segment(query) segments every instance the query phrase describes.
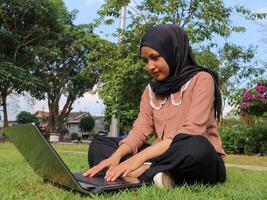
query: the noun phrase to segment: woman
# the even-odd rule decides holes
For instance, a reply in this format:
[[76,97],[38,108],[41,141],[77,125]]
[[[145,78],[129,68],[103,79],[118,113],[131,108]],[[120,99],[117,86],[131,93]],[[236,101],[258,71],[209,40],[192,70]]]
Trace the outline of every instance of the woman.
[[[141,98],[139,115],[127,137],[124,139],[97,137],[93,139],[89,149],[89,164],[92,168],[85,172],[83,176],[103,175],[107,181],[114,181],[120,176],[138,178],[143,181],[154,181],[155,184],[161,187],[171,187],[185,183],[190,184],[198,183],[209,184],[215,184],[219,182],[224,182],[226,178],[224,163],[221,157],[225,155],[220,137],[218,133],[216,119],[220,119],[222,103],[217,74],[196,64],[192,54],[187,35],[183,29],[175,25],[168,24],[166,25],[160,25],[150,28],[142,39],[140,46],[140,54],[145,63],[147,70],[155,78],[145,89]],[[144,144],[148,137],[153,131],[156,135],[156,139],[151,146]]]

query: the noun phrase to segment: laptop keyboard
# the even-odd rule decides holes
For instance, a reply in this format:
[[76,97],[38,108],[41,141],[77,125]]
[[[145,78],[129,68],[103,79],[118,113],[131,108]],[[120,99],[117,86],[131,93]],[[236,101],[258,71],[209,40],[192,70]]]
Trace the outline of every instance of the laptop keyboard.
[[81,174],[74,174],[74,177],[79,181],[94,185],[101,186],[110,186],[119,185],[128,184],[130,183],[122,179],[118,179],[115,181],[106,181],[104,178],[100,177],[85,177]]

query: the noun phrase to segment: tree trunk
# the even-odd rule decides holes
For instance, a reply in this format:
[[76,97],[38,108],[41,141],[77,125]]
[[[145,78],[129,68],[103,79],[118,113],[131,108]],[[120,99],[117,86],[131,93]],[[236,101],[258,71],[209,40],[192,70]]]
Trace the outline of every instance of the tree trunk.
[[7,95],[6,94],[1,92],[2,104],[3,108],[4,122],[4,127],[8,127],[9,126],[8,121],[7,105]]
[[66,118],[69,114],[72,109],[72,104],[74,103],[75,99],[70,97],[68,97],[66,102],[63,108],[59,114],[59,100],[61,95],[57,95],[61,93],[59,92],[55,93],[51,95],[48,95],[48,103],[49,111],[48,128],[50,132],[55,132],[60,133],[60,139],[63,139],[63,133],[66,126],[65,120]]
[[59,106],[55,105],[55,102],[50,100],[51,102],[48,103],[49,111],[48,127],[48,129],[50,133],[53,132],[57,132],[57,127],[58,111],[58,107]]
[[60,134],[61,139],[63,139],[64,133],[64,128],[65,130],[67,123],[66,125],[67,121],[66,120],[68,116],[72,109],[72,104],[73,104],[75,100],[69,96],[67,99],[67,100],[61,112],[58,116],[58,130]]

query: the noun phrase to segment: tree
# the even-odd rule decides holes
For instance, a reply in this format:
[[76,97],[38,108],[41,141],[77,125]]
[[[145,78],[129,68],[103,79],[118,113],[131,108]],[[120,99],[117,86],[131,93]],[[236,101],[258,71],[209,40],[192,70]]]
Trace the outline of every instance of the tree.
[[[106,51],[105,45],[109,43],[99,38],[97,35],[93,34],[90,25],[69,25],[64,27],[64,31],[59,34],[58,38],[49,44],[45,49],[43,48],[37,52],[37,57],[36,61],[40,67],[33,71],[46,86],[45,88],[42,88],[42,92],[46,94],[48,100],[49,116],[49,120],[48,124],[50,132],[62,132],[64,121],[72,109],[72,106],[76,99],[83,96],[85,92],[90,91],[98,80],[100,69],[99,65],[91,65],[91,63],[99,59],[98,49],[102,48]],[[67,98],[63,107],[60,111],[59,102],[63,97]]]
[[88,116],[83,118],[82,118],[80,122],[79,127],[83,132],[89,132],[93,129],[95,125],[95,121],[91,115]]
[[35,115],[25,111],[23,111],[18,114],[16,119],[18,123],[22,124],[34,122],[35,123],[39,122],[38,121],[38,120],[35,116]]
[[242,79],[253,75],[257,75],[261,73],[263,69],[258,69],[251,65],[251,60],[254,55],[254,48],[247,49],[230,43],[225,43],[222,47],[218,46],[214,38],[216,35],[226,39],[234,32],[245,32],[245,27],[233,26],[231,23],[230,17],[233,12],[237,12],[243,15],[250,20],[266,18],[267,14],[262,14],[252,13],[250,10],[240,6],[233,8],[226,8],[222,0],[209,1],[211,0],[176,1],[170,0],[166,1],[160,0],[143,0],[138,3],[133,1],[134,6],[128,4],[131,2],[128,0],[121,1],[111,0],[105,2],[99,11],[100,17],[96,20],[96,24],[104,23],[111,24],[119,17],[120,7],[128,5],[128,15],[131,20],[128,25],[125,31],[118,30],[117,35],[120,35],[122,39],[116,50],[110,51],[109,63],[101,76],[102,82],[99,88],[99,93],[104,102],[107,106],[107,110],[117,110],[119,111],[123,126],[129,126],[135,118],[137,114],[138,103],[143,89],[148,82],[149,78],[144,69],[143,65],[139,59],[138,52],[139,41],[148,28],[160,23],[172,23],[177,24],[183,27],[189,35],[190,41],[199,64],[209,68],[218,70],[221,75],[223,92],[226,96],[236,83],[240,83]]
[[0,95],[3,103],[4,121],[4,127],[8,126],[7,105],[6,98],[14,90],[18,92],[28,91],[32,93],[38,92],[38,85],[41,83],[32,75],[32,71],[35,66],[35,53],[36,49],[46,45],[46,41],[54,36],[55,33],[61,29],[61,25],[67,22],[70,16],[61,0],[42,0],[38,1],[32,0],[26,0],[22,1],[18,0],[0,0],[0,77],[1,75],[0,84]]

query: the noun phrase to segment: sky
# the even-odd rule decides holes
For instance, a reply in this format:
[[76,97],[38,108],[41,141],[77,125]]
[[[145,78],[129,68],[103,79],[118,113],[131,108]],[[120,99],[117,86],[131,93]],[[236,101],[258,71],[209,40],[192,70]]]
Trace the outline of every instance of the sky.
[[[229,40],[230,41],[242,46],[247,47],[250,45],[258,46],[256,57],[257,60],[263,60],[267,61],[267,44],[263,44],[262,41],[266,34],[264,35],[262,26],[260,21],[255,22],[247,21],[241,16],[237,14],[233,14],[231,17],[232,23],[235,25],[242,25],[248,30],[244,33],[237,33],[232,35]],[[76,9],[79,11],[76,18],[75,24],[91,23],[97,16],[97,11],[101,6],[105,0],[64,0],[66,6],[69,11]],[[24,97],[13,94],[8,99],[8,108],[9,120],[15,120],[17,114],[21,111],[27,111],[33,113],[39,110],[48,110],[47,105],[47,101],[38,101],[29,97],[27,94]],[[83,98],[77,99],[73,106],[73,111],[82,111],[89,112],[94,115],[103,115],[105,107],[102,102],[97,95],[93,95],[89,93],[86,93]],[[242,5],[250,9],[255,12],[267,12],[267,0],[234,0],[225,0],[224,2],[226,6]],[[112,40],[110,41],[116,42],[117,39],[112,37],[112,33],[116,31],[119,26],[119,22],[118,20],[111,26],[102,26],[94,31],[99,34],[102,38]],[[231,109],[228,105],[225,109],[224,115]],[[218,43],[224,42],[218,37]],[[64,99],[61,101],[61,105],[63,105]]]

